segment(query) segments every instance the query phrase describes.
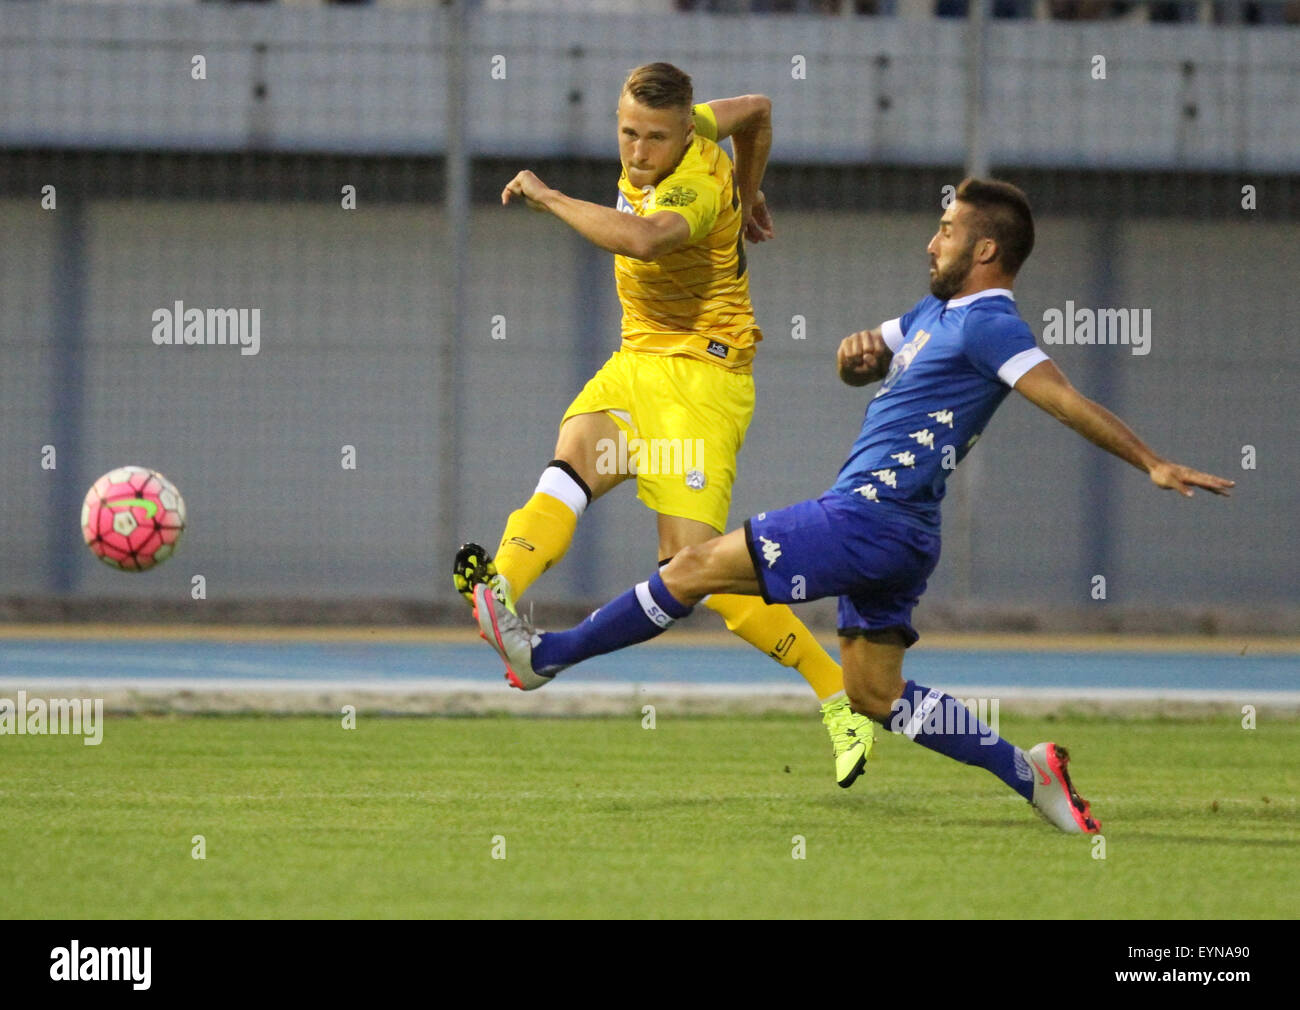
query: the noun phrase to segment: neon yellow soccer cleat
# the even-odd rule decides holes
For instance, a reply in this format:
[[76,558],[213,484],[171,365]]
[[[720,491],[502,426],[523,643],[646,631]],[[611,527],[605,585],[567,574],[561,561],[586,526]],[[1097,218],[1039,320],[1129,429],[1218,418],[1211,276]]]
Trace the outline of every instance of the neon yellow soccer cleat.
[[823,722],[831,738],[836,765],[836,778],[838,785],[844,788],[851,786],[863,770],[874,744],[874,723],[868,718],[852,711],[847,697],[841,695],[826,702],[822,707]]
[[475,606],[474,591],[475,585],[482,584],[488,586],[497,602],[515,613],[515,602],[510,591],[508,582],[499,574],[491,557],[483,546],[473,543],[466,543],[457,552],[453,566],[453,585],[471,607]]

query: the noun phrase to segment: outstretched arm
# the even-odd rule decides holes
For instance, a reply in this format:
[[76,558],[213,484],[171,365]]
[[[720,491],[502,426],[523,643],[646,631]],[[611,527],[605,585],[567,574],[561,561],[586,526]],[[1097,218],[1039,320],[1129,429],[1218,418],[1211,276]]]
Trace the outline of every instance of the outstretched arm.
[[1235,482],[1165,460],[1152,451],[1125,423],[1108,410],[1078,393],[1054,362],[1047,360],[1036,365],[1023,375],[1014,388],[1032,402],[1095,444],[1147,473],[1158,487],[1175,490],[1190,498],[1194,487],[1199,487],[1220,495],[1226,495]]
[[731,136],[734,150],[734,176],[742,207],[743,223],[746,240],[760,242],[774,237],[771,216],[760,188],[771,147],[771,100],[764,95],[746,95],[707,102],[717,121],[719,141]]
[[571,197],[548,187],[533,172],[525,170],[517,174],[502,192],[502,204],[507,205],[514,197],[523,198],[531,209],[552,213],[597,246],[610,252],[643,260],[652,260],[685,246],[690,239],[690,226],[680,213],[663,213],[642,217]]

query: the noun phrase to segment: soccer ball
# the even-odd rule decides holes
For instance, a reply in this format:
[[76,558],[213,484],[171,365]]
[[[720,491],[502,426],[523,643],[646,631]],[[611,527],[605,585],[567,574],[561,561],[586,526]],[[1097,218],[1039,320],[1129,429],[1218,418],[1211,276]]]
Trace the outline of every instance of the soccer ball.
[[96,481],[87,493],[81,510],[81,525],[85,541],[95,555],[109,566],[126,571],[145,571],[164,561],[172,554],[185,526],[186,506],[177,488],[162,474],[143,467],[128,466],[113,470]]

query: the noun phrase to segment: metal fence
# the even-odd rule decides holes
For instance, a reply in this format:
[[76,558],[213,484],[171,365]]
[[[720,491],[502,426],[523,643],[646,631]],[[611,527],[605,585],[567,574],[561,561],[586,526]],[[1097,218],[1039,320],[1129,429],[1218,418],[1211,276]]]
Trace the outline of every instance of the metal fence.
[[[611,260],[551,219],[494,204],[503,183],[522,166],[574,195],[610,204],[617,175],[612,110],[625,70],[648,59],[671,59],[693,74],[699,99],[762,91],[774,99],[776,137],[767,186],[780,236],[750,253],[754,302],[766,335],[756,365],[759,406],[742,455],[731,520],[824,491],[858,428],[866,397],[833,381],[831,355],[843,334],[901,313],[925,292],[924,252],[944,194],[971,158],[1025,187],[1036,207],[1039,244],[1016,289],[1022,313],[1036,331],[1067,309],[1135,309],[1148,324],[1146,345],[1046,346],[1081,388],[1127,418],[1159,451],[1240,480],[1235,499],[1177,501],[1013,396],[954,480],[945,511],[945,556],[926,602],[933,620],[1004,622],[1032,609],[1084,624],[1297,627],[1300,593],[1293,537],[1300,474],[1294,449],[1296,269],[1300,235],[1300,33],[1295,28],[1088,24],[923,18],[839,18],[606,13],[450,5],[430,9],[13,4],[0,7],[0,449],[6,480],[0,592],[13,610],[112,597],[193,609],[191,579],[204,575],[208,610],[278,599],[357,604],[395,599],[450,613],[449,554],[462,539],[493,540],[549,458],[563,407],[618,343]],[[129,461],[161,468],[187,495],[192,522],[176,559],[144,577],[126,577],[100,566],[77,541],[76,508],[94,476]],[[624,487],[585,515],[569,557],[531,593],[542,605],[593,604],[639,578],[655,559],[654,520]],[[152,314],[178,304],[260,310],[259,348],[157,346]]]

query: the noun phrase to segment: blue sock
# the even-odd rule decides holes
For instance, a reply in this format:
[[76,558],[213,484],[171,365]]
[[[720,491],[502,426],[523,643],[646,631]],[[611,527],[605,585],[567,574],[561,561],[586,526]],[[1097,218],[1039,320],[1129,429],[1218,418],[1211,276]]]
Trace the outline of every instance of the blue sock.
[[964,763],[986,768],[1027,800],[1032,800],[1034,778],[1026,758],[1021,750],[1003,739],[949,694],[908,681],[886,725],[892,732],[902,733],[927,748]]
[[607,653],[656,637],[679,618],[687,616],[693,609],[678,602],[666,588],[658,571],[648,581],[639,583],[593,613],[580,624],[566,631],[543,633],[532,651],[533,669],[540,673],[574,664],[593,656]]

